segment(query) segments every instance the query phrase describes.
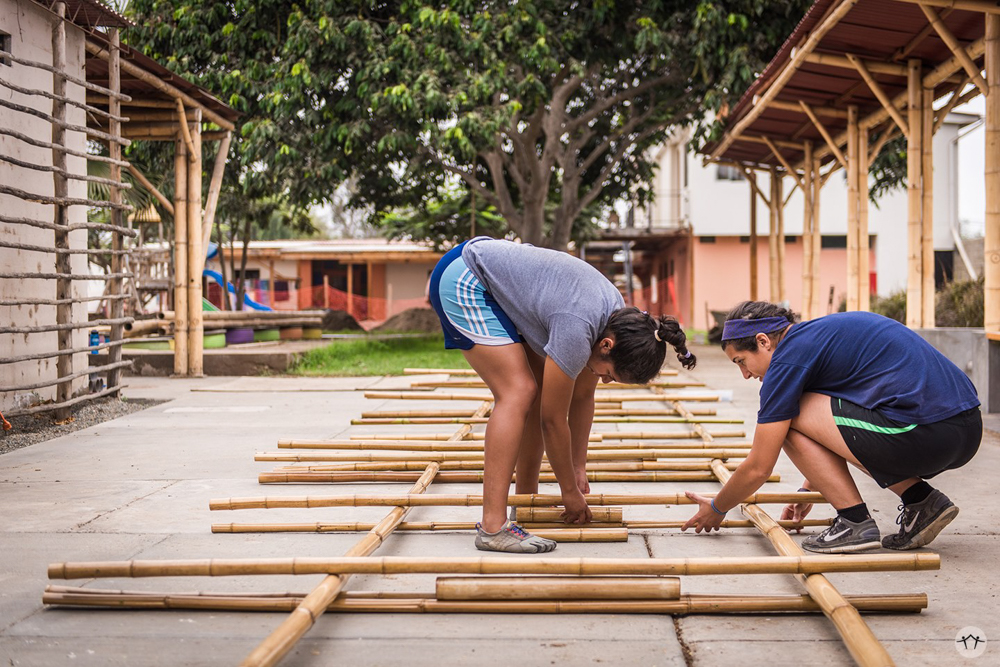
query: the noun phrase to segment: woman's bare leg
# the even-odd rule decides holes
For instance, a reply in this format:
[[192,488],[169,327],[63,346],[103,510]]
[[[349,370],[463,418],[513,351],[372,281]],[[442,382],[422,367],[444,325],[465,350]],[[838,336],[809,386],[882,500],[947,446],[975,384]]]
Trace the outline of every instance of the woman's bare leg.
[[537,393],[528,414],[521,440],[521,444],[516,466],[516,483],[515,488],[517,493],[534,494],[538,492],[538,484],[540,468],[543,456],[543,443],[540,419],[540,403],[544,369],[544,358],[538,355],[525,344],[522,344],[530,367],[536,382]]
[[465,358],[492,391],[495,403],[487,425],[484,447],[483,530],[493,533],[499,530],[507,520],[507,501],[511,481],[518,455],[527,416],[537,393],[535,381],[522,346],[518,344],[499,346],[476,345],[463,353]]

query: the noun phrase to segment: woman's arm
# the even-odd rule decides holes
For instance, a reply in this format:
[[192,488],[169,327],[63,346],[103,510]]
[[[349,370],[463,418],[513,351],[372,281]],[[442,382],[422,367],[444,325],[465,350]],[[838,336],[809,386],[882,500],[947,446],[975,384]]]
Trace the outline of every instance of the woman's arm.
[[595,403],[595,391],[600,378],[592,373],[584,370],[576,379],[569,411],[569,424],[571,432],[571,445],[572,457],[578,486],[583,493],[589,493],[590,489],[586,474],[586,467],[589,438],[593,422]]
[[730,479],[714,499],[714,508],[710,499],[692,492],[686,492],[687,497],[698,503],[700,510],[684,524],[682,531],[694,526],[696,532],[717,530],[727,511],[736,506],[748,496],[758,490],[771,474],[780,453],[790,425],[790,420],[757,425],[751,450],[744,462],[740,464]]
[[550,357],[545,362],[541,401],[541,426],[545,450],[550,465],[559,483],[565,509],[564,517],[567,523],[588,523],[591,519],[591,513],[582,492],[577,486],[574,464],[571,432],[568,417],[574,390],[575,381],[564,373]]

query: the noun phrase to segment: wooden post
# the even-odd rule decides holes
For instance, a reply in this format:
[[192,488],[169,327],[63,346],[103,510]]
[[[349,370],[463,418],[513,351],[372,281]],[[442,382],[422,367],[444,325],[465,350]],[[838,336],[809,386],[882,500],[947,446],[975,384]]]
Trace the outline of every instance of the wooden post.
[[858,131],[857,177],[858,181],[858,279],[858,309],[862,311],[869,311],[871,298],[870,275],[870,263],[868,177],[868,158],[869,126],[859,124]]
[[783,172],[777,172],[777,188],[775,193],[777,210],[777,239],[778,259],[777,263],[778,277],[778,300],[781,304],[787,301],[786,291],[785,268],[785,254],[786,256],[784,221],[784,209],[785,203],[783,189],[784,178]]
[[986,15],[986,71],[990,94],[986,99],[985,126],[985,230],[984,247],[985,313],[984,324],[986,332],[1000,332],[1000,16]]
[[[175,175],[174,230],[175,236],[174,269],[174,374],[184,376],[188,374],[188,255],[187,241],[188,237],[187,190],[187,182],[188,160],[186,144],[179,130],[175,139]],[[182,119],[178,122],[186,122]]]
[[[213,163],[213,170],[210,181],[203,222],[202,237],[203,249],[207,249],[210,241],[212,227],[214,223],[221,187],[230,146],[232,133],[227,131],[222,138]],[[199,131],[204,142],[204,135]]]
[[204,333],[202,303],[202,273],[205,256],[202,244],[202,201],[201,110],[196,108],[196,117],[190,131],[194,153],[189,158],[187,185],[188,193],[188,311],[189,315],[188,346],[188,375],[199,377],[203,375],[203,339]]
[[750,196],[750,233],[749,237],[750,267],[750,300],[754,301],[758,300],[758,263],[757,248],[758,244],[757,231],[757,196],[754,186],[750,184],[749,192]]
[[353,316],[353,273],[354,267],[353,263],[347,263],[347,299],[346,312]]
[[329,309],[329,278],[328,274],[323,274],[323,305],[324,309]]
[[812,170],[813,174],[813,186],[812,203],[813,207],[812,218],[813,242],[812,259],[812,283],[811,308],[813,317],[821,316],[820,300],[821,296],[821,284],[820,275],[822,240],[820,223],[821,219],[820,199],[823,182],[820,172],[821,160],[814,155]]
[[769,300],[773,302],[780,302],[780,290],[778,282],[778,244],[777,240],[778,226],[778,215],[777,210],[780,205],[780,196],[778,192],[778,176],[776,167],[772,166],[770,172],[769,226]]
[[859,278],[858,256],[859,248],[859,169],[860,162],[858,133],[858,108],[854,105],[848,105],[847,144],[847,178],[848,186],[847,209],[847,299],[846,308],[848,312],[858,310]]
[[908,221],[908,272],[906,306],[906,325],[911,328],[918,328],[923,324],[922,273],[922,181],[921,177],[922,151],[922,110],[921,61],[911,58],[908,62],[908,126],[913,129],[908,136],[907,147]]
[[[109,77],[109,88],[116,93],[120,93],[120,37],[117,29],[109,29],[110,50],[108,63]],[[111,273],[119,274],[124,272],[123,237],[119,232],[113,232],[112,239]],[[121,167],[116,161],[121,161],[121,144],[115,141],[109,141],[109,179],[117,183],[121,181]],[[111,116],[109,123],[109,134],[115,137],[121,136],[121,122],[114,119],[120,116],[120,99],[112,94],[109,98],[109,112]],[[108,372],[107,385],[109,389],[117,387],[121,384],[122,368],[114,368]],[[124,314],[124,300],[114,298],[111,302],[111,319],[121,319]],[[117,345],[108,349],[108,364],[116,364],[122,360],[122,347]],[[112,204],[122,204],[122,195],[120,187],[113,185],[109,187],[109,199]],[[108,292],[113,295],[122,295],[123,280],[119,278],[111,281],[108,286]],[[117,227],[122,226],[122,210],[116,207],[110,210],[111,224]],[[120,341],[123,337],[123,324],[113,324],[111,328],[110,341]],[[113,392],[116,397],[120,392]]]
[[935,294],[933,202],[933,155],[934,89],[922,88],[922,113],[921,117],[922,127],[922,214],[921,218],[922,228],[921,242],[922,270],[922,328],[935,328]]
[[[276,277],[274,263],[273,259],[269,261],[269,279],[268,283],[269,299],[268,305],[273,309],[275,309],[275,279]],[[221,246],[220,251],[221,253]]]
[[[51,125],[52,145],[60,147],[65,146],[66,103],[57,98],[66,97],[66,80],[62,74],[66,69],[65,3],[59,2],[52,5],[57,17],[53,22],[52,33],[53,71],[52,79],[53,93],[58,97],[52,101],[52,114],[54,121]],[[72,279],[59,277],[56,281],[56,299],[60,301],[56,308],[56,324],[69,326],[73,323]],[[53,173],[53,193],[55,198],[68,198],[67,160],[65,151],[52,148],[52,166],[59,170]],[[73,375],[73,355],[65,354],[57,356],[56,367],[57,378]],[[67,253],[57,253],[55,259],[55,270],[57,274],[72,275],[71,255]],[[72,393],[72,379],[57,384],[56,403],[63,403],[71,399]],[[73,349],[73,329],[57,331],[58,350]],[[54,207],[54,225],[69,225],[68,207],[58,202]],[[54,233],[54,248],[68,250],[70,246],[69,231],[58,229]],[[55,410],[55,419],[66,420],[70,414],[68,407]]]
[[801,308],[803,320],[813,319],[811,296],[812,292],[812,216],[813,212],[812,201],[812,171],[813,159],[811,142],[806,141],[802,184],[803,204],[803,221],[801,241],[802,253],[802,287]]

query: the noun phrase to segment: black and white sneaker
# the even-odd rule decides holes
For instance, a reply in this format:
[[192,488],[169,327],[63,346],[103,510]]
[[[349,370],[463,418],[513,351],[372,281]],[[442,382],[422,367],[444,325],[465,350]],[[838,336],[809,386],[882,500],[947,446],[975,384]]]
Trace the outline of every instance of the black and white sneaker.
[[830,526],[818,535],[806,538],[801,544],[803,549],[814,552],[831,554],[836,553],[849,553],[874,549],[881,547],[880,532],[874,520],[870,518],[858,523],[852,522],[838,515]]
[[898,534],[887,536],[882,539],[882,546],[889,549],[906,550],[918,548],[928,544],[959,514],[959,508],[953,504],[948,497],[935,488],[924,501],[907,505],[899,505],[901,512],[897,520],[900,527]]

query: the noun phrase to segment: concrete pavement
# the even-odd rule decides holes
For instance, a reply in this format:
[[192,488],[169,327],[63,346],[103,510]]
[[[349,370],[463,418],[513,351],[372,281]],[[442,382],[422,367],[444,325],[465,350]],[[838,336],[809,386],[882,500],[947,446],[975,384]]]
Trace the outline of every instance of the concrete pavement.
[[[273,450],[279,437],[324,438],[376,432],[403,433],[401,426],[350,426],[350,420],[365,411],[388,407],[420,409],[432,403],[365,400],[361,388],[399,386],[400,380],[349,379],[211,378],[192,380],[134,377],[125,396],[172,399],[168,403],[0,457],[0,664],[33,666],[150,665],[236,665],[284,618],[286,614],[173,611],[103,611],[45,608],[40,603],[48,563],[57,561],[341,555],[361,538],[356,534],[211,534],[212,522],[378,521],[386,508],[209,512],[208,500],[215,497],[403,491],[407,485],[379,484],[336,487],[258,486],[255,475],[274,466],[253,461],[254,451]],[[541,615],[325,614],[282,665],[459,665],[512,660],[524,667],[555,664],[672,665],[846,665],[853,664],[831,623],[821,616],[737,616]],[[944,559],[939,572],[842,574],[829,577],[845,593],[928,592],[930,608],[919,615],[867,615],[867,621],[899,665],[998,664],[1000,624],[995,614],[1000,583],[995,567],[1000,507],[993,476],[1000,470],[1000,435],[988,432],[979,454],[967,468],[940,476],[936,482],[962,509],[962,514],[932,546]],[[771,556],[769,543],[752,529],[707,536],[660,529],[633,534],[627,544],[561,544],[555,555],[600,557]],[[181,591],[309,591],[322,577],[267,577],[132,579],[60,582],[98,588]],[[694,376],[713,388],[734,390],[732,403],[719,403],[719,416],[744,418],[752,431],[759,384],[744,381],[718,348],[701,348]],[[393,534],[375,555],[476,556],[470,535],[456,533]],[[802,593],[792,576],[690,577],[681,582],[686,593]],[[354,577],[350,590],[434,590],[432,574],[400,577]],[[897,499],[865,478],[858,481],[884,533],[894,531]],[[605,484],[594,484],[594,492],[639,493],[718,489],[716,484]],[[966,660],[954,648],[957,631],[975,625],[992,641],[982,658]],[[414,508],[409,520],[476,520],[476,508]],[[689,517],[691,508],[626,508],[626,518]],[[794,490],[802,479],[783,456],[777,469],[783,480],[767,490]],[[478,485],[432,485],[428,493],[480,493]],[[407,427],[411,433],[452,432],[453,425]]]

